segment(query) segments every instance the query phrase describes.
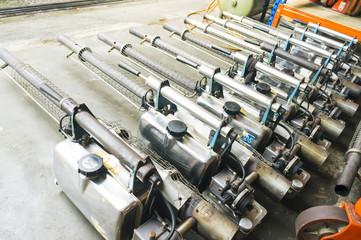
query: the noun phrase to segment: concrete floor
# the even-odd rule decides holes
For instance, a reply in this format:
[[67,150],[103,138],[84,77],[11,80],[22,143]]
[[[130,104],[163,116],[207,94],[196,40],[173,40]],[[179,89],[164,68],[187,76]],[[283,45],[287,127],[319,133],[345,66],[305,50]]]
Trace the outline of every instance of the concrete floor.
[[[205,7],[209,1],[143,0],[82,9],[0,19],[0,47],[5,47],[25,63],[29,64],[77,101],[86,103],[96,116],[111,121],[117,121],[136,134],[137,130],[137,120],[141,113],[117,93],[104,85],[102,81],[72,60],[64,57],[70,51],[56,42],[57,34],[64,34],[81,45],[88,47],[114,64],[122,58],[118,53],[107,54],[108,47],[96,38],[97,33],[104,32],[124,43],[131,43],[136,48],[194,79],[201,79],[199,75],[181,64],[175,62],[165,55],[146,46],[139,46],[139,40],[128,33],[128,27],[135,26],[152,34],[158,34],[165,39],[168,33],[160,28],[164,20],[182,27],[182,18],[188,13]],[[0,239],[102,239],[97,232],[54,183],[54,174],[52,168],[52,157],[54,146],[64,138],[57,132],[58,125],[4,74],[0,72],[0,150],[1,154],[0,195]],[[294,239],[294,220],[301,211],[314,205],[335,204],[339,205],[344,201],[355,202],[360,196],[361,184],[356,181],[351,195],[347,198],[338,197],[333,192],[333,187],[343,165],[343,154],[360,117],[360,114],[349,122],[347,130],[331,148],[331,156],[323,170],[306,169],[312,174],[312,178],[302,193],[293,200],[284,200],[279,204],[257,190],[256,199],[268,210],[268,214],[261,225],[247,238],[253,240],[286,239]],[[171,41],[187,49],[191,48],[173,39]],[[198,52],[199,56],[207,58],[204,53]]]

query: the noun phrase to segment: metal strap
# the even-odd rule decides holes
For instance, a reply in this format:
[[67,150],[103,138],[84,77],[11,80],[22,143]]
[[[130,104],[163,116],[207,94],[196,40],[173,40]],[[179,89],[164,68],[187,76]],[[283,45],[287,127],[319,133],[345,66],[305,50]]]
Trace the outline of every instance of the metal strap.
[[[243,66],[241,76],[244,77],[245,77],[246,70],[248,62],[251,56],[252,58],[252,55],[249,55],[246,60]],[[272,53],[271,54],[272,56]]]
[[289,99],[290,100],[292,101],[296,94],[302,82],[300,80],[300,82],[296,87],[290,96]]
[[272,101],[267,108],[262,118],[261,122],[266,123],[269,113],[270,113],[273,102],[274,101]]
[[300,39],[301,41],[305,41],[305,36],[306,38],[305,34],[308,29],[307,27],[306,27],[302,34],[301,38]]
[[327,66],[330,61],[333,54],[334,53],[331,53],[326,61],[325,60],[324,67],[328,67]]
[[268,59],[268,63],[271,64],[274,60],[274,53],[276,49],[276,48],[279,46],[275,45],[271,52],[271,53]]
[[322,65],[314,76],[311,82],[311,84],[314,84],[315,80],[316,81],[320,74],[323,68]]
[[339,49],[336,57],[339,57],[341,54],[343,50],[343,46],[344,47],[346,43],[344,43],[342,47]]
[[350,48],[351,47],[353,43],[356,38],[356,35],[352,40],[352,42],[351,40],[348,46]]
[[216,142],[221,130],[223,124],[221,124],[221,127],[220,125],[214,135],[212,140],[210,146],[213,150],[214,147]]
[[321,23],[319,22],[317,26],[314,31],[315,35],[316,34],[318,33],[318,29]]
[[159,110],[159,100],[161,96],[161,89],[165,86],[169,86],[169,82],[167,80],[162,82],[161,83],[157,91],[157,93],[155,101],[155,106],[156,110]]
[[290,34],[289,38],[287,40],[283,49],[286,51],[288,51],[290,48],[290,42],[289,41],[291,37],[292,39],[293,35],[294,34]]
[[214,79],[215,72],[213,72],[212,76],[210,78],[210,84],[209,91],[212,95],[213,91],[213,87]]

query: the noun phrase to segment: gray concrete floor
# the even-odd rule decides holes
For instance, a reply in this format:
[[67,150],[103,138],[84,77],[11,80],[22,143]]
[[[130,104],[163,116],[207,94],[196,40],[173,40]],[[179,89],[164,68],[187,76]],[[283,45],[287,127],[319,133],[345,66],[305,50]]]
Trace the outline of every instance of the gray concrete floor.
[[[0,47],[5,47],[23,61],[29,64],[77,101],[86,103],[96,116],[111,121],[117,121],[136,134],[137,130],[137,120],[141,114],[137,109],[95,76],[74,61],[64,57],[69,51],[55,40],[58,34],[63,34],[80,44],[88,47],[114,64],[122,58],[118,53],[107,54],[108,47],[96,38],[96,33],[105,32],[122,43],[131,43],[137,49],[194,79],[201,79],[199,75],[181,64],[173,61],[167,56],[145,45],[139,46],[139,40],[128,33],[128,28],[134,26],[167,39],[168,32],[162,30],[161,26],[164,20],[182,27],[182,18],[188,13],[205,7],[209,1],[143,0],[82,9],[0,19]],[[102,239],[96,231],[54,183],[54,174],[52,168],[53,148],[64,138],[57,132],[58,125],[4,74],[0,71],[0,162],[1,166],[0,183],[0,239]],[[360,196],[361,184],[356,181],[351,195],[347,198],[338,197],[333,192],[333,187],[343,165],[343,155],[360,116],[348,121],[348,128],[331,149],[331,156],[323,170],[306,169],[312,174],[312,178],[302,193],[293,200],[285,200],[280,203],[275,201],[258,191],[256,197],[259,202],[268,209],[268,214],[261,225],[247,239],[261,240],[270,239],[294,239],[294,220],[301,211],[314,205],[335,204],[340,205],[344,201],[355,202]],[[185,49],[194,49],[174,39],[169,39]],[[207,55],[198,51],[199,56],[209,59]],[[217,61],[224,66],[228,64]]]

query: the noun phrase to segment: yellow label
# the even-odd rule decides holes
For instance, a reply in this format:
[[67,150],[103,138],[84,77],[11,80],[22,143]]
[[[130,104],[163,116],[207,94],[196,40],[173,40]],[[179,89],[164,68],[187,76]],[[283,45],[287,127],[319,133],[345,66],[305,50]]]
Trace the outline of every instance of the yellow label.
[[119,163],[118,161],[114,159],[109,156],[108,155],[108,154],[103,151],[99,151],[95,153],[95,154],[99,156],[103,159],[103,165],[110,171],[115,175],[118,175],[122,170],[119,165]]

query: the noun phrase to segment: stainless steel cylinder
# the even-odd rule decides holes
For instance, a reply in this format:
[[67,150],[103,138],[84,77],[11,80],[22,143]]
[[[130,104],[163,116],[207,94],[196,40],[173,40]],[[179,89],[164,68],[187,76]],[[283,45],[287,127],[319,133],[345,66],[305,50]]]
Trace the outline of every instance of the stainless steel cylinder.
[[347,115],[347,117],[352,118],[355,114],[357,111],[359,107],[359,105],[354,102],[353,102],[350,100],[345,99],[339,96],[337,96],[333,97],[333,100],[336,101],[336,105],[341,111]]
[[331,118],[323,113],[320,112],[315,114],[315,117],[319,117],[321,120],[320,125],[325,131],[325,137],[329,138],[331,140],[335,140],[340,136],[343,131],[346,125],[336,120]]
[[[273,32],[268,32],[269,35],[273,35],[278,38],[284,41],[290,40],[289,41],[290,44],[295,45],[306,50],[309,50],[315,53],[320,56],[325,57],[329,57],[332,53],[328,51],[321,48],[292,37],[288,38],[290,37],[280,32],[271,31]],[[257,32],[246,29],[249,30],[245,33],[244,28],[239,25],[231,23],[232,22],[226,22],[225,21],[224,26],[229,28],[243,33],[251,37],[253,37],[262,41],[266,42],[276,46],[277,42],[274,43],[272,40],[268,39],[262,35],[260,36]],[[223,12],[224,17],[225,16],[230,16],[230,17],[238,20],[241,19],[240,18],[232,14]],[[217,17],[213,17],[206,18],[208,19],[213,18],[210,20],[212,20]],[[335,59],[336,55],[333,55],[332,59]],[[218,19],[218,23],[219,22],[220,25],[220,21]],[[239,20],[244,21],[244,19]],[[253,32],[253,36],[251,33]],[[223,20],[226,21],[228,20]]]
[[210,204],[203,200],[195,206],[192,212],[192,216],[198,221],[196,226],[197,230],[201,235],[207,239],[212,240],[230,240],[234,239],[237,234],[239,230],[239,226],[233,222],[223,214],[213,208]]
[[277,45],[278,41],[272,37],[267,36],[263,34],[261,34],[249,29],[233,23],[228,20],[224,20],[222,19],[209,14],[205,14],[204,17],[209,20],[213,21],[218,24],[226,28],[232,29],[237,31],[250,37],[253,38],[260,40],[264,42],[267,42],[273,45]]
[[[185,97],[178,91],[168,86],[165,86],[160,89],[162,95],[173,103],[189,112],[192,115],[213,128],[213,129],[217,130],[221,126],[222,122],[219,118],[217,118],[207,111],[205,110],[189,99]],[[158,90],[160,87],[161,81],[154,77],[151,76],[147,78],[146,83],[149,86],[153,89]],[[229,126],[225,126],[221,128],[221,134],[227,137],[233,132],[233,128]]]
[[246,49],[251,50],[257,54],[262,54],[263,51],[257,46],[248,43],[237,37],[231,35],[212,27],[211,25],[202,23],[189,18],[186,18],[184,21],[185,23],[193,25],[200,29],[206,33],[210,33],[210,34],[221,38],[236,44],[242,48]]
[[332,36],[339,39],[350,42],[352,41],[355,44],[357,44],[359,40],[356,37],[354,40],[354,37],[343,34],[339,32],[319,25],[311,22],[309,22],[307,26],[311,29],[314,30],[317,28],[319,32],[325,33],[330,36]]
[[312,142],[308,139],[302,136],[300,136],[297,142],[301,147],[300,150],[300,155],[305,162],[316,168],[318,168],[323,165],[323,164],[327,159],[329,155],[329,153],[316,144]]
[[[262,106],[266,108],[270,105],[272,105],[271,107],[272,111],[277,112],[278,112],[281,106],[279,103],[273,103],[273,102],[272,98],[265,95],[241,83],[237,82],[231,78],[219,73],[218,73],[214,75],[214,80],[217,82],[238,93],[242,96],[253,101]],[[210,78],[213,74],[212,70],[204,66],[199,67],[199,71],[201,74]]]

